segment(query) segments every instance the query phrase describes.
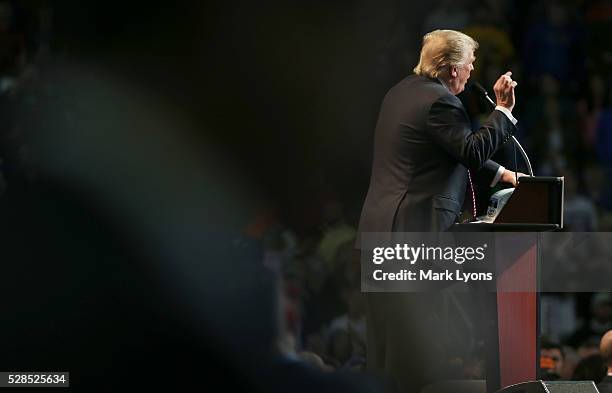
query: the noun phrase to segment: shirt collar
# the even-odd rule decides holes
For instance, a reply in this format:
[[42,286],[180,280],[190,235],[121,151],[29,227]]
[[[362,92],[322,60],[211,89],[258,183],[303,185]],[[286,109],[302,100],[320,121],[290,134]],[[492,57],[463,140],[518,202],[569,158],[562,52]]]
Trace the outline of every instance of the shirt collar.
[[444,87],[448,90],[449,90],[448,87],[442,79],[438,78],[437,79],[441,84]]

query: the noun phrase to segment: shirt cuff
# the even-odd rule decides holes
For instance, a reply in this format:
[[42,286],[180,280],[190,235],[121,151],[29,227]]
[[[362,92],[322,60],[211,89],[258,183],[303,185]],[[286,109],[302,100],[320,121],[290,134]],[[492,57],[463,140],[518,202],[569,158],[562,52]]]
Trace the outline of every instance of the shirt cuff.
[[499,105],[498,104],[495,108],[495,110],[498,110],[505,114],[511,122],[515,125],[517,124],[517,119],[513,117],[511,111],[504,107]]
[[497,172],[490,185],[490,187],[495,187],[501,178],[502,175],[506,168],[500,165]]

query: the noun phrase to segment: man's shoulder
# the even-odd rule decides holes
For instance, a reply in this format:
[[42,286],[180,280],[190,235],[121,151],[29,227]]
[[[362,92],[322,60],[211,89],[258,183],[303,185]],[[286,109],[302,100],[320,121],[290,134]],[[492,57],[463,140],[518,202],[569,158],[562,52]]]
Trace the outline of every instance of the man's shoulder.
[[393,87],[396,88],[416,88],[427,89],[437,91],[441,93],[448,93],[448,90],[442,85],[440,81],[421,75],[411,74],[403,79]]
[[421,75],[412,74],[406,77],[390,89],[386,96],[403,96],[408,95],[420,101],[425,101],[434,102],[443,97],[447,97],[452,100],[453,95],[438,81]]

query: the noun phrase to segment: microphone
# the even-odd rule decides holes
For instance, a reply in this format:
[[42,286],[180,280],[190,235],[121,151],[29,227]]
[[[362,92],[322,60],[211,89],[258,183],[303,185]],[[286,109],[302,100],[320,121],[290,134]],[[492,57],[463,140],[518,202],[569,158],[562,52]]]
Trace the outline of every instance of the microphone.
[[[515,148],[518,148],[527,166],[528,171],[530,176],[534,176],[533,170],[529,159],[525,151],[514,135],[511,135]],[[478,82],[474,81],[472,85],[492,106],[494,110],[497,105],[490,97],[486,89]],[[518,177],[517,180],[518,182]]]
[[495,102],[490,98],[486,89],[478,82],[474,81],[472,85],[477,91],[483,95],[485,99],[489,101],[489,102],[493,107],[494,108],[497,106]]

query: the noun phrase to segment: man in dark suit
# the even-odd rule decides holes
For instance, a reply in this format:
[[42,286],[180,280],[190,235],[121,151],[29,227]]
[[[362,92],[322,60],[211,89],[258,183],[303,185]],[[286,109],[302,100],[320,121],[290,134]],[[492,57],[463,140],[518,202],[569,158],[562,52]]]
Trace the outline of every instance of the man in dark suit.
[[607,375],[597,386],[600,393],[612,393],[612,330],[609,330],[602,338],[600,344],[600,353],[603,359],[604,364],[607,368]]
[[437,31],[426,35],[419,65],[415,69],[415,74],[404,79],[390,90],[383,101],[375,133],[373,165],[370,187],[361,213],[360,232],[420,231],[446,231],[455,221],[461,211],[470,176],[468,171],[483,171],[493,184],[500,180],[514,184],[514,174],[489,159],[510,137],[515,129],[515,120],[511,114],[514,104],[514,89],[516,82],[512,81],[510,72],[501,76],[494,87],[498,105],[479,130],[473,132],[470,127],[470,120],[461,102],[455,95],[462,92],[473,68],[475,41],[459,32],[454,32],[465,37],[466,49],[460,47],[458,56],[461,60],[451,63],[452,53],[447,56],[450,60],[440,60],[438,52],[449,50],[443,41],[452,39]]
[[[360,237],[362,232],[412,232],[445,231],[459,218],[467,190],[469,215],[475,216],[476,211],[472,180],[476,173],[493,187],[499,181],[516,184],[515,174],[490,160],[491,156],[510,138],[515,129],[516,120],[511,113],[515,102],[514,89],[516,85],[509,71],[498,79],[494,87],[498,105],[478,131],[471,130],[469,117],[461,102],[455,95],[463,91],[473,69],[474,53],[479,44],[466,34],[450,30],[437,30],[425,35],[419,63],[414,70],[415,74],[407,77],[391,89],[384,98],[375,132],[373,166],[369,188],[362,212],[359,227]],[[441,302],[439,295],[419,294],[369,293],[368,298],[367,330],[368,340],[368,366],[370,370],[385,372],[399,381],[401,389],[415,392],[432,379],[426,375],[429,368],[436,369],[436,360],[431,348],[440,337],[435,338],[425,319],[436,320],[431,311]]]

